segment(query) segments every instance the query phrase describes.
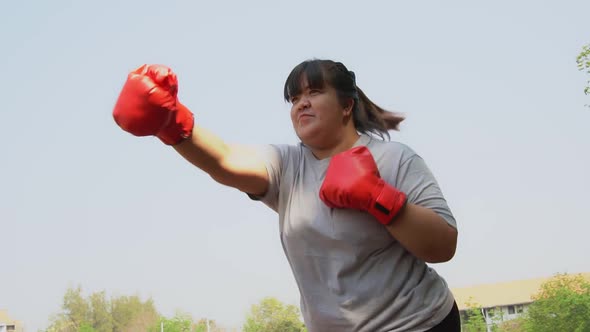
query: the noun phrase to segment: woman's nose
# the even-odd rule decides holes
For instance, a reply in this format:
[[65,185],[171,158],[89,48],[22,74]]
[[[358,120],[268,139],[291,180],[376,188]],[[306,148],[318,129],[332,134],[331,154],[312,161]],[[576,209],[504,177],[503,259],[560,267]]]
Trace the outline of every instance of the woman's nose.
[[308,97],[304,96],[303,95],[299,101],[299,103],[298,108],[301,109],[309,108],[310,106],[310,101]]

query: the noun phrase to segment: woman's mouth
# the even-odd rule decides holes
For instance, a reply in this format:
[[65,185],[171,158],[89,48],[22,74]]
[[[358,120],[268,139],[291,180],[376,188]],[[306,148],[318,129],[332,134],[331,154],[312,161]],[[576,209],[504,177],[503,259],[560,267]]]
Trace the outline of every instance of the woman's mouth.
[[313,115],[304,113],[298,116],[298,121],[306,121],[311,118],[314,117]]

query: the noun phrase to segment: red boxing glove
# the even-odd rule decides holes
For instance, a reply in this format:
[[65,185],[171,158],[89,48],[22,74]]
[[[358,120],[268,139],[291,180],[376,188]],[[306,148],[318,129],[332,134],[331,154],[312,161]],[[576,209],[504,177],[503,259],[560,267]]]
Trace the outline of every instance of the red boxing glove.
[[114,120],[122,129],[136,136],[156,136],[167,145],[174,145],[191,136],[194,124],[193,114],[183,105],[177,99],[178,83],[177,78],[170,68],[159,65],[143,65],[130,73],[121,91],[113,111]]
[[381,178],[376,164],[369,150],[364,146],[359,146],[335,155],[332,159],[328,167],[324,181],[320,189],[320,199],[331,208],[347,208],[365,211],[373,215],[381,224],[388,225],[405,206],[407,199],[405,194],[387,183]]

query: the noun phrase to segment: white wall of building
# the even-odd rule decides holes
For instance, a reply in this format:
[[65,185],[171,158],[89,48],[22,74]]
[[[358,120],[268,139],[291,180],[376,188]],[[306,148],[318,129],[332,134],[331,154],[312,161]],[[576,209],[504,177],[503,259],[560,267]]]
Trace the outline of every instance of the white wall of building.
[[497,324],[517,318],[523,314],[528,310],[528,304],[520,304],[518,305],[514,305],[504,306],[492,308],[485,308],[484,313],[487,326],[487,331],[491,332],[492,325]]

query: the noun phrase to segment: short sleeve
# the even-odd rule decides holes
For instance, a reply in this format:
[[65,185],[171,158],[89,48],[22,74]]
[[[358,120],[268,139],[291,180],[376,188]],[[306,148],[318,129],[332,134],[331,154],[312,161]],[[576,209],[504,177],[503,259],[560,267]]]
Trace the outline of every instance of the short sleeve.
[[398,172],[396,188],[407,194],[408,202],[414,204],[431,209],[443,218],[450,225],[456,229],[457,227],[456,220],[451,212],[446,200],[443,195],[439,185],[432,173],[422,158],[418,155],[414,154],[403,162],[400,166]]
[[275,211],[278,211],[278,204],[280,181],[281,180],[283,163],[282,152],[283,148],[279,145],[266,145],[259,148],[258,152],[264,163],[268,174],[269,182],[268,188],[265,194],[259,196],[257,195],[247,194],[251,199],[262,202]]

